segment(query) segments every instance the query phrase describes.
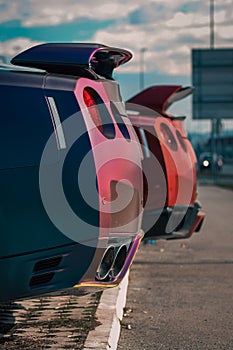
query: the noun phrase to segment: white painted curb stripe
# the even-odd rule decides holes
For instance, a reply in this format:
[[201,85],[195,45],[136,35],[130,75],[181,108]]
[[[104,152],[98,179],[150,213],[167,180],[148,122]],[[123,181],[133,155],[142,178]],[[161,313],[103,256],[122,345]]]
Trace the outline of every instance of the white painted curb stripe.
[[121,326],[120,322],[123,317],[123,310],[126,304],[126,299],[128,284],[128,279],[129,273],[127,273],[124,279],[119,286],[109,289],[105,290],[102,294],[96,313],[97,319],[101,324],[92,331],[90,331],[86,339],[83,350],[117,350],[117,347],[120,334]]

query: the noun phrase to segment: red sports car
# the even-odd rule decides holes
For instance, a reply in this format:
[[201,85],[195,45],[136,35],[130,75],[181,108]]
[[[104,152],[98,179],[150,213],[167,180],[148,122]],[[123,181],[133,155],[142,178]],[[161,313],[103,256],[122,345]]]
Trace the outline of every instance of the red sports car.
[[194,90],[190,87],[174,86],[153,86],[141,92],[127,101],[126,106],[130,120],[133,124],[142,146],[144,157],[143,161],[144,179],[144,211],[142,227],[145,232],[145,239],[154,238],[158,237],[167,239],[182,238],[187,238],[194,232],[199,231],[203,222],[205,214],[201,210],[201,206],[197,199],[196,158],[192,145],[188,139],[183,126],[184,117],[176,117],[168,114],[166,110],[172,103],[181,99],[189,95]]

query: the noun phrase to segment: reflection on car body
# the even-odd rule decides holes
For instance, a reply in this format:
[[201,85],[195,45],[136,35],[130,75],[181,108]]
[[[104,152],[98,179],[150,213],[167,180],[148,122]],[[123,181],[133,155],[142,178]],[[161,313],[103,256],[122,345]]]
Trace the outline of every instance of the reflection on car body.
[[[141,154],[133,128],[127,116],[120,96],[118,84],[112,78],[113,69],[128,61],[132,57],[128,51],[99,44],[54,44],[39,45],[21,53],[12,60],[13,64],[24,68],[11,66],[0,69],[1,113],[1,143],[0,172],[1,206],[0,270],[1,278],[0,301],[11,300],[46,293],[73,286],[114,286],[120,282],[129,268],[142,237],[141,226],[143,188],[142,187]],[[122,115],[119,121],[118,114]]]
[[196,162],[196,157],[192,146],[188,139],[183,126],[184,117],[176,117],[167,114],[166,109],[173,103],[183,98],[192,92],[192,88],[184,88],[181,86],[153,86],[141,92],[127,101],[126,105],[130,119],[134,126],[142,145],[144,156],[143,162],[145,199],[144,204],[145,208],[143,218],[142,227],[145,232],[145,239],[154,238],[163,238],[167,239],[184,238],[190,237],[193,232],[199,231],[203,222],[205,214],[201,210],[201,206],[197,199]]

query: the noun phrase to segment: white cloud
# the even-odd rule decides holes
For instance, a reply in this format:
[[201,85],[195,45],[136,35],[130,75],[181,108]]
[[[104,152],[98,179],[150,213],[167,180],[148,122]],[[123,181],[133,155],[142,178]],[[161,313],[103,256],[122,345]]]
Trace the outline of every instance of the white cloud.
[[[167,17],[171,17],[171,24],[177,25],[196,22],[208,21],[209,3],[198,0],[147,0],[146,2],[143,0],[104,0],[100,1],[92,0],[81,1],[73,0],[17,0],[0,0],[0,22],[17,19],[22,21],[23,26],[30,26],[53,25],[68,22],[85,17],[85,18],[101,20],[125,18],[129,15],[137,11],[141,14],[141,18],[144,16],[145,23],[154,18],[164,21]],[[232,19],[232,15],[233,9],[232,4],[232,0],[216,0],[215,5],[221,8],[215,11],[215,17],[217,22],[228,19]],[[191,13],[187,13],[187,8],[196,9]],[[182,13],[182,6],[186,6],[186,11]]]
[[218,37],[224,39],[231,40],[231,44],[233,45],[232,32],[233,34],[233,25],[229,26],[226,27],[224,26],[219,26],[217,33]]
[[19,38],[3,42],[0,42],[0,55],[10,58],[11,58],[16,55],[20,52],[29,48],[36,45],[40,44],[40,42],[34,41],[31,40],[27,38],[23,38],[19,37]]
[[167,21],[167,25],[170,27],[183,27],[190,26],[203,25],[208,23],[209,17],[206,15],[202,15],[198,14],[198,15],[192,13],[186,14],[188,13],[178,12],[174,14],[174,17]]
[[[190,76],[191,71],[190,56],[192,48],[208,47],[210,38],[209,19],[209,8],[200,1],[191,1],[177,0],[171,3],[168,1],[162,1],[155,0],[150,2],[167,4],[166,21],[163,16],[155,22],[143,23],[143,25],[129,24],[121,24],[113,26],[107,30],[103,29],[96,32],[92,39],[97,42],[103,42],[109,45],[127,48],[134,52],[134,59],[133,64],[129,64],[120,68],[122,72],[138,72],[140,69],[140,49],[146,46],[147,50],[144,54],[145,68],[147,72],[154,71],[170,75],[177,75]],[[220,1],[222,6],[216,9],[215,18],[215,41],[216,47],[229,47],[233,32],[230,19],[232,16],[230,2]],[[170,8],[185,4],[195,3],[196,8],[194,12],[186,13],[181,11],[181,7],[179,11],[173,13]]]
[[[112,26],[99,30],[88,40],[114,46],[121,47],[131,50],[134,54],[133,62],[119,68],[123,72],[138,72],[140,68],[140,51],[143,46],[148,50],[144,53],[145,69],[149,72],[155,70],[161,73],[188,76],[190,72],[190,53],[192,47],[209,47],[209,2],[198,0],[147,0],[147,3],[143,0],[120,0],[116,1],[103,0],[97,4],[96,0],[79,1],[75,0],[17,0],[7,1],[0,0],[0,21],[14,19],[21,19],[23,26],[55,25],[73,21],[78,18],[84,18],[103,20],[114,19]],[[229,46],[232,38],[233,29],[231,25],[233,16],[232,0],[215,0],[215,33],[216,47]],[[20,38],[0,44],[0,54],[11,56],[24,49],[36,43],[25,38]]]
[[[140,50],[145,46],[147,49],[144,54],[145,68],[146,72],[155,71],[170,75],[177,75],[190,76],[191,71],[190,60],[191,48],[208,47],[209,43],[209,27],[205,26],[193,28],[188,26],[187,28],[179,27],[176,29],[154,24],[142,27],[126,25],[121,25],[110,28],[108,31],[104,30],[97,31],[92,40],[96,42],[102,42],[109,45],[126,48],[134,53],[133,62],[120,68],[121,72],[128,72],[135,73],[140,71]],[[218,47],[224,46],[228,46],[229,32],[229,28],[221,27],[218,30]]]
[[14,19],[17,15],[17,10],[18,8],[17,3],[11,2],[7,4],[6,3],[5,1],[1,1],[0,4],[1,8],[0,13],[0,22],[8,21]]
[[103,0],[97,3],[96,0],[76,1],[78,0],[39,0],[41,1],[33,0],[19,0],[5,1],[0,1],[0,6],[2,2],[0,20],[1,22],[13,19],[17,19],[22,21],[22,25],[26,27],[48,25],[55,25],[74,21],[75,19],[84,18],[95,19],[99,20],[114,19],[121,17],[125,17],[132,11],[138,8],[144,1],[140,0],[136,2],[132,0],[122,1],[115,1]]

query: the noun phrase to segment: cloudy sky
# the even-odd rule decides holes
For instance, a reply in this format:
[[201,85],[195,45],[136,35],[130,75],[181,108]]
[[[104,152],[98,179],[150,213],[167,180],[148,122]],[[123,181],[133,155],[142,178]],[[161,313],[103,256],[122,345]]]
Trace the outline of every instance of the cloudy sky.
[[[176,84],[187,85],[191,84],[191,65],[190,60],[192,48],[209,47],[209,0],[120,0],[116,1],[112,0],[49,0],[0,0],[0,55],[9,59],[19,52],[31,46],[44,42],[96,42],[128,49],[133,52],[134,56],[133,60],[115,72],[115,78],[120,82],[123,97],[125,100],[139,91],[140,52],[145,47],[144,57],[145,63],[145,87],[158,84]],[[233,47],[233,7],[232,0],[215,0],[215,44],[216,48],[225,47]],[[189,97],[186,102],[181,102],[172,110],[176,113],[191,113],[191,100]],[[196,125],[189,120],[187,126],[193,129]]]

